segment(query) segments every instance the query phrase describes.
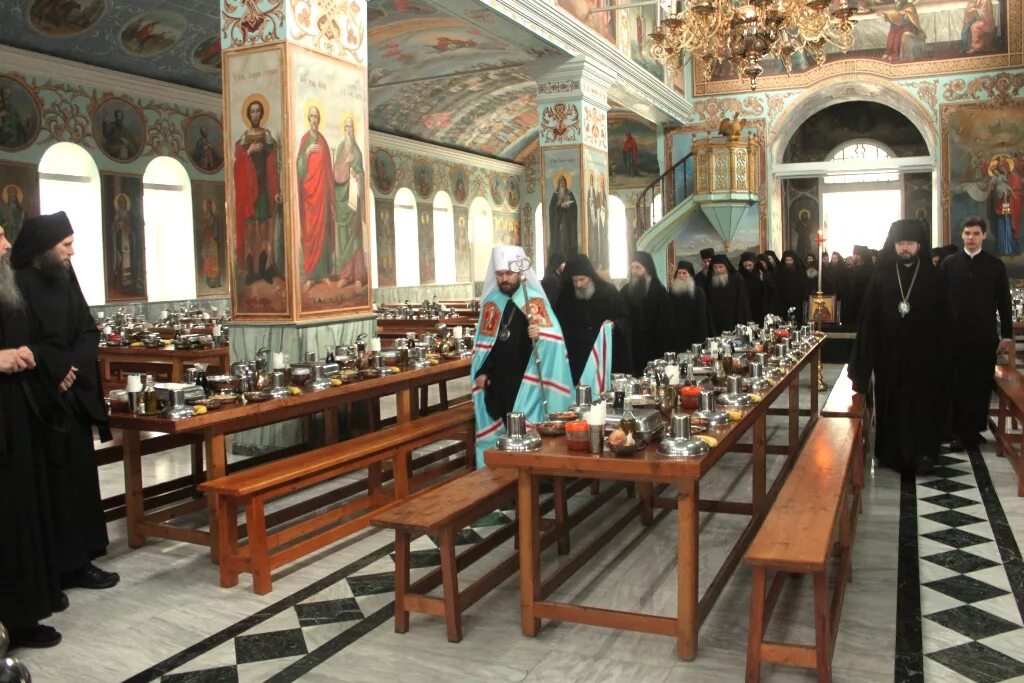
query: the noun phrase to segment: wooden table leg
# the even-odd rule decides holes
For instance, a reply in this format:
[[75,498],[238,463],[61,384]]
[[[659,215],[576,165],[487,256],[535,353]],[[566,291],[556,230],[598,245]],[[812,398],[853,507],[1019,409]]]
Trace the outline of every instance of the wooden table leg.
[[753,433],[752,456],[752,500],[754,517],[764,513],[763,507],[766,495],[766,452],[767,438],[766,431],[767,415],[762,415],[754,424]]
[[171,382],[178,383],[183,382],[184,376],[184,361],[179,358],[172,358],[171,371]]
[[125,507],[127,532],[129,547],[138,548],[145,542],[145,535],[137,529],[137,525],[143,521],[144,514],[143,495],[143,480],[141,464],[141,457],[140,436],[137,430],[125,428],[122,432],[122,446],[125,483]]
[[416,389],[407,387],[399,390],[396,396],[397,420],[397,424],[404,424],[410,422],[414,417],[414,410]]
[[756,683],[760,682],[761,656],[761,646],[764,629],[764,623],[766,572],[765,568],[755,566],[753,569],[750,614],[748,626],[748,641],[746,665],[746,683]]
[[325,445],[333,444],[339,442],[339,415],[337,406],[331,406],[323,410],[324,434],[324,439]]
[[653,483],[637,483],[640,508],[640,521],[643,526],[650,526],[653,522],[654,494],[654,488]]
[[[206,467],[206,477],[208,481],[222,477],[226,475],[226,451],[225,438],[224,434],[206,433],[204,437],[204,448],[207,460]],[[220,557],[217,512],[213,495],[208,497],[210,543],[211,541],[210,556],[212,562],[217,563]]]
[[826,573],[822,571],[813,574],[816,642],[817,670],[819,683],[827,683],[832,680],[831,661],[831,639],[830,606]]
[[540,619],[534,617],[534,604],[540,597],[539,518],[538,491],[537,481],[531,472],[520,468],[518,482],[518,505],[517,509],[519,536],[518,535],[519,549],[521,608],[521,623],[522,633],[527,636],[536,636],[540,629]]
[[699,501],[698,481],[691,479],[678,481],[678,562],[677,577],[678,581],[677,642],[677,655],[683,660],[692,660],[696,657],[699,623],[698,617],[699,521],[698,505]]
[[794,377],[791,382],[788,390],[789,406],[789,456],[795,456],[799,449],[800,430],[799,429],[799,387],[800,389],[799,377]]
[[448,641],[456,643],[462,640],[461,613],[459,606],[458,577],[455,548],[455,531],[450,524],[440,531],[439,545],[443,586],[443,599],[447,637]]
[[821,360],[821,347],[817,347],[812,353],[812,358],[809,364],[810,374],[808,386],[810,394],[810,408],[811,420],[818,412],[819,394],[818,383],[818,371]]

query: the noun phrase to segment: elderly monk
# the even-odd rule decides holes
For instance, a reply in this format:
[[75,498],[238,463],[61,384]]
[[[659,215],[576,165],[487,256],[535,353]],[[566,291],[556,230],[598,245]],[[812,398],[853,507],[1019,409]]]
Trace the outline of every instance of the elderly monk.
[[681,259],[677,265],[675,277],[670,284],[669,298],[671,310],[670,321],[670,348],[678,350],[686,350],[694,343],[703,343],[710,334],[710,315],[708,309],[707,296],[703,288],[696,286],[693,263]]
[[633,370],[636,375],[641,375],[650,361],[660,359],[669,348],[670,327],[669,322],[671,311],[667,290],[658,278],[653,259],[649,253],[641,251],[634,252],[630,265],[630,280],[619,290],[628,309],[631,323],[631,336],[630,340]]
[[564,410],[572,403],[571,380],[561,328],[541,285],[522,248],[517,246],[497,246],[492,249],[491,264],[485,278],[471,370],[476,426],[477,465],[483,467],[483,454],[505,431],[504,418],[510,412],[523,412],[529,423],[535,424],[547,419],[544,403],[548,412]]
[[93,439],[93,426],[98,426],[102,441],[110,438],[97,358],[99,334],[71,264],[74,239],[73,230],[65,212],[27,219],[11,254],[16,280],[30,311],[30,346],[38,361],[43,379],[60,392],[58,417],[61,430],[49,432],[45,442],[52,507],[57,537],[58,562],[63,586],[102,589],[117,585],[118,574],[101,570],[91,561],[105,554],[109,541],[101,502]]
[[737,324],[751,322],[751,313],[745,284],[741,276],[736,272],[727,256],[721,253],[713,256],[711,262],[711,274],[708,281],[707,296],[715,334],[733,330]]
[[39,443],[44,426],[40,415],[52,407],[57,395],[55,389],[40,381],[35,355],[29,347],[29,321],[27,307],[16,286],[10,263],[10,245],[0,228],[0,540],[0,621],[9,630],[12,647],[51,647],[61,642],[61,636],[54,628],[38,623],[68,605],[61,592],[54,547],[54,536],[47,485],[46,458]]

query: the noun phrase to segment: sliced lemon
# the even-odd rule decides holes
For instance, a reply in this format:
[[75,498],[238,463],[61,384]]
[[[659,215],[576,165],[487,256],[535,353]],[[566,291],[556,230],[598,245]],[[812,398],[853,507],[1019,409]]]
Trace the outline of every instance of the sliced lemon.
[[193,408],[194,415],[198,416],[206,414],[208,412],[208,408],[203,405],[194,405]]
[[697,435],[696,438],[700,439],[706,443],[711,448],[715,448],[719,443],[717,439],[711,436],[707,435]]

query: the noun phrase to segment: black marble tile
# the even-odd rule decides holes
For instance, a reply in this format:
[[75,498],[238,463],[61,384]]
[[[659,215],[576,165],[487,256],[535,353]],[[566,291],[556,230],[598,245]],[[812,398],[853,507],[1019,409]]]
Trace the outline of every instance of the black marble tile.
[[993,541],[991,539],[969,532],[958,529],[945,529],[939,531],[926,533],[922,535],[925,538],[936,541],[955,548],[962,548]]
[[899,536],[898,553],[896,631],[894,674],[893,683],[923,683],[923,658],[918,524],[915,477],[910,476],[901,477],[900,490]]
[[236,666],[225,666],[216,668],[192,671],[174,674],[165,675],[160,679],[162,683],[237,683],[239,679]]
[[945,478],[962,477],[970,475],[969,471],[947,466],[942,466],[934,469],[930,474],[937,477]]
[[968,489],[977,488],[973,486],[953,479],[939,479],[932,481],[926,482],[919,485],[947,493],[952,493]]
[[[422,568],[435,567],[440,565],[440,552],[436,549],[425,549],[423,550],[415,550],[410,552],[410,568]],[[392,560],[396,555],[392,554]]]
[[355,597],[359,597],[367,595],[382,594],[394,591],[394,572],[381,573],[349,577],[347,581],[352,592]]
[[295,607],[299,620],[300,626],[314,626],[354,620],[361,620],[364,616],[358,604],[354,598],[328,600],[319,602],[299,604]]
[[236,662],[240,664],[263,661],[308,654],[307,647],[300,628],[287,630],[239,636],[235,638]]
[[971,603],[1008,594],[1006,590],[978,580],[969,576],[962,575],[947,578],[923,584],[925,586],[945,594],[964,603]]
[[507,524],[512,521],[511,518],[499,511],[495,511],[486,515],[472,524],[471,527],[484,527],[501,526]]
[[996,566],[998,563],[971,553],[958,549],[922,558],[932,563],[962,574],[967,574],[971,572]]
[[967,459],[958,454],[948,455],[944,454],[936,457],[935,460],[936,464],[940,466],[955,465],[959,465],[965,463]]
[[978,504],[978,501],[947,493],[920,499],[920,500],[934,505],[950,509],[954,509]]
[[965,605],[925,616],[931,620],[974,640],[979,640],[1018,629],[1024,634],[1024,629],[1019,625],[970,605]]
[[1024,663],[977,642],[971,642],[931,654],[927,656],[976,683],[998,683],[1024,674]]
[[951,527],[959,527],[979,523],[985,521],[984,519],[954,510],[945,510],[943,511],[923,515],[923,518]]

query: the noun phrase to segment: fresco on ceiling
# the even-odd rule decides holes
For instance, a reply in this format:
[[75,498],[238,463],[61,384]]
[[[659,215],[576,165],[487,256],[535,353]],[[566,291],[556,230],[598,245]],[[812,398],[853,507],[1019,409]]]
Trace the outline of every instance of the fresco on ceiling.
[[[234,281],[231,285],[233,311],[237,318],[287,318],[290,309],[285,280],[287,252],[283,226],[286,196],[282,183],[284,158],[281,146],[281,132],[285,115],[281,88],[282,52],[279,48],[225,54],[225,67],[233,76],[225,93],[226,133],[230,141],[230,173],[225,172],[234,246]],[[301,112],[295,120],[302,121]]]
[[115,161],[128,162],[138,158],[142,153],[146,145],[146,130],[144,115],[136,105],[123,98],[109,97],[96,103],[92,113],[92,123],[93,135],[103,153]]
[[492,202],[495,207],[503,206],[505,198],[504,193],[505,177],[499,174],[491,174],[489,178],[490,197]]
[[197,297],[228,297],[227,242],[225,200],[224,186],[223,182],[191,181],[192,193],[194,242],[195,253],[196,289]]
[[583,154],[585,177],[583,207],[585,220],[586,252],[596,267],[607,268],[609,259],[608,218],[608,157],[606,153],[585,147]]
[[433,219],[433,205],[424,203],[417,203],[418,225],[418,240],[420,284],[432,284],[436,281],[435,266],[434,232]]
[[106,298],[107,302],[146,300],[146,279],[143,198],[143,184],[140,176],[109,173],[101,173],[101,198],[102,206],[104,265],[106,288]]
[[506,184],[505,197],[507,205],[512,209],[517,209],[519,206],[521,197],[520,192],[519,180],[515,177],[508,177]]
[[290,42],[322,54],[329,55],[351,64],[366,65],[366,34],[367,26],[365,2],[344,2],[338,3],[333,0],[290,0],[286,23]]
[[215,35],[205,39],[194,48],[191,54],[191,62],[198,70],[214,73],[220,73],[222,61],[221,56],[221,48],[219,36]]
[[167,51],[180,41],[188,27],[188,21],[181,15],[175,12],[161,10],[143,13],[127,22],[120,31],[121,46],[128,54],[136,56],[155,56]]
[[580,252],[581,245],[586,244],[579,238],[583,222],[580,216],[581,181],[580,176],[580,152],[578,147],[544,149],[542,153],[543,176],[546,180],[545,187],[546,212],[545,216],[546,236],[545,253],[556,251],[567,254],[574,254]]
[[536,99],[536,83],[521,68],[442,78],[412,84],[376,87],[372,94],[372,117],[374,129],[432,142],[484,155],[513,160],[536,138],[538,121]]
[[467,282],[472,281],[472,252],[469,234],[469,212],[467,207],[453,207],[453,213],[455,236],[456,282]]
[[609,115],[608,124],[609,149],[608,156],[612,188],[624,188],[645,187],[659,177],[660,173],[657,152],[657,131],[654,125],[644,120],[632,116]]
[[428,199],[432,194],[434,190],[434,170],[432,162],[425,158],[417,158],[414,163],[413,168],[413,186],[416,193],[421,199]]
[[[1020,16],[1022,0],[970,0],[952,3],[941,0],[896,0],[892,2],[859,0],[855,3],[864,14],[856,21],[853,47],[846,54],[830,51],[825,65],[818,67],[800,52],[793,57],[793,77],[786,77],[783,65],[779,60],[763,60],[764,71],[758,82],[758,89],[804,87],[825,77],[856,70],[879,74],[894,78],[976,70],[1021,65],[1020,49],[1022,30]],[[750,90],[748,83],[737,79],[735,68],[730,63],[715,66],[709,88],[700,67],[695,72],[698,95],[725,92]],[[1019,46],[1008,65],[1007,58],[1009,44]]]
[[659,19],[659,8],[656,4],[636,7],[631,7],[612,13],[617,15],[616,19],[618,27],[620,46],[624,44],[626,53],[630,58],[661,81],[665,80],[665,67],[653,57],[647,47],[648,36],[657,27]]
[[452,196],[455,203],[461,204],[466,202],[468,194],[468,180],[467,171],[465,167],[461,165],[454,165],[451,170],[451,177],[450,179],[452,191]]
[[0,226],[4,231],[5,236],[11,244],[15,242],[25,218],[39,215],[39,184],[37,166],[3,161],[0,164]]
[[41,103],[38,98],[20,77],[13,75],[0,77],[0,149],[14,151],[26,148],[34,142],[38,134],[40,126],[40,109]]
[[29,6],[28,16],[31,27],[44,36],[56,38],[66,38],[81,34],[90,29],[103,15],[107,9],[110,0],[79,0],[75,2],[67,2],[63,0],[33,0]]
[[366,82],[364,70],[316,53],[298,50],[288,53],[291,73],[290,120],[302,123],[293,127],[291,144],[294,151],[296,205],[295,218],[300,226],[300,313],[343,312],[368,309],[370,305],[370,289],[365,245],[368,241],[366,196],[367,192],[368,138],[366,123]]
[[396,169],[394,159],[391,154],[384,150],[375,150],[372,155],[371,170],[371,177],[376,188],[381,194],[389,194],[395,189],[396,173]]
[[220,6],[219,22],[222,47],[224,49],[247,46],[255,46],[286,40],[285,21],[286,23],[284,0],[245,0],[241,2],[212,3]]
[[396,282],[395,260],[396,256],[394,225],[394,202],[390,199],[376,200],[375,208],[376,214],[376,251],[378,278],[378,287],[395,286]]
[[591,10],[603,8],[618,4],[613,0],[556,0],[556,4],[565,10],[577,20],[590,28],[614,44],[616,36],[616,29],[614,16],[617,12],[599,12],[591,14]]
[[975,104],[943,105],[940,112],[943,135],[942,176],[942,192],[945,230],[944,241],[961,246],[960,226],[967,216],[982,216],[989,225],[985,247],[1002,256],[1011,278],[1024,277],[1024,238],[1021,231],[1022,192],[1024,184],[1024,104],[1018,99],[1005,104],[991,101]]
[[201,114],[189,119],[185,124],[185,145],[190,159],[197,169],[205,173],[215,173],[223,169],[223,136],[220,120],[211,115],[207,114]]
[[926,144],[917,127],[901,113],[885,105],[874,102],[855,101],[832,105],[810,116],[800,127],[788,142],[783,158],[785,163],[825,161],[836,148],[851,140],[868,137],[889,148],[898,157],[927,156],[929,152]]

